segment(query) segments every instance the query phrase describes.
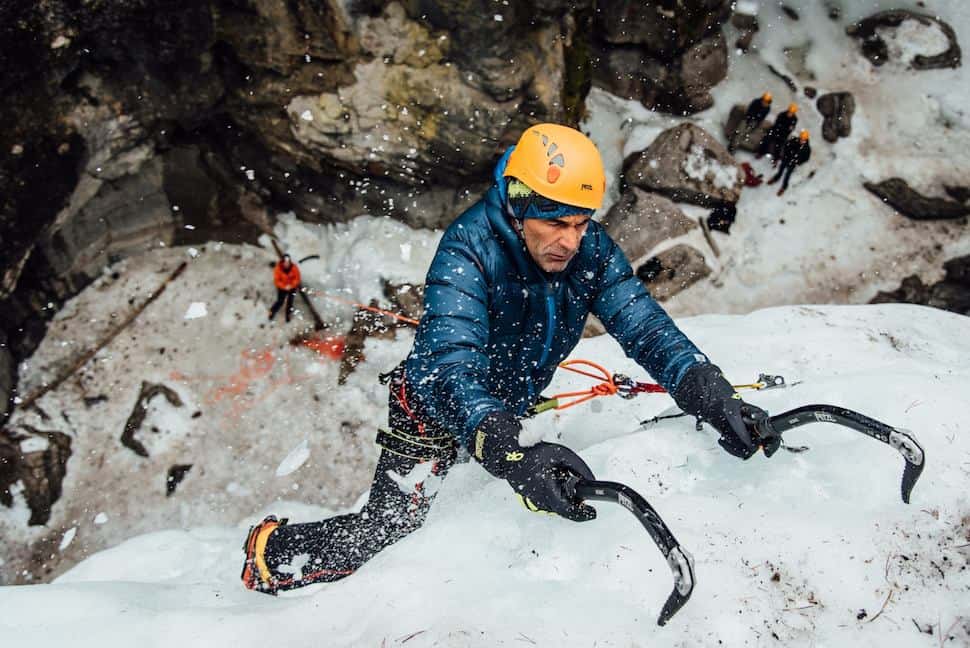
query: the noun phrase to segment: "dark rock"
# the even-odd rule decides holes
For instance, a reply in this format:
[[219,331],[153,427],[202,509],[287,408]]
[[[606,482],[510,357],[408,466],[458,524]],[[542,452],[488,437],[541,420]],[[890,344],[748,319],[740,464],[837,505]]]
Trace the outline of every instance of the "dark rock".
[[681,201],[711,207],[723,202],[738,202],[743,184],[743,174],[733,158],[722,145],[703,129],[691,123],[683,123],[661,133],[648,148],[627,158],[623,166],[623,177],[627,184],[663,194],[676,201]]
[[864,187],[883,201],[900,213],[914,220],[934,220],[957,219],[970,215],[970,206],[941,198],[927,197],[909,187],[905,180],[898,178],[891,178],[879,183],[864,182]]
[[[0,3],[0,121],[8,125],[0,134],[0,329],[17,334],[15,356],[31,352],[43,334],[46,315],[35,304],[61,303],[88,283],[92,269],[141,250],[153,235],[163,242],[196,243],[205,237],[236,242],[251,239],[274,223],[271,214],[291,209],[304,219],[326,222],[347,220],[361,213],[389,215],[417,226],[445,226],[489,184],[491,165],[526,125],[539,120],[578,122],[590,81],[592,3],[554,0],[486,8],[468,2],[369,3],[374,13],[351,20],[351,3],[334,0],[253,1],[242,2],[173,0],[162,7],[145,0],[93,4],[80,11],[69,0]],[[708,1],[684,25],[718,24]],[[691,74],[706,83],[704,69]]]
[[735,43],[735,47],[745,53],[750,48],[753,38],[759,30],[759,23],[756,16],[735,11],[731,18],[731,23],[739,32],[739,36]]
[[646,285],[652,296],[659,301],[663,301],[710,275],[712,271],[705,263],[703,255],[693,247],[684,244],[680,244],[651,258],[636,270],[636,274]]
[[788,5],[783,4],[780,8],[784,15],[788,18],[794,21],[798,21],[800,18],[799,13],[793,8]]
[[596,15],[595,22],[597,31],[606,42],[613,45],[638,45],[643,47],[646,53],[664,61],[672,61],[675,56],[693,44],[715,33],[731,14],[733,2],[729,0],[685,0],[674,3],[656,2],[644,2],[640,0],[600,0],[596,5]]
[[803,90],[806,97],[811,99],[816,97],[818,93],[817,89],[812,86],[805,86]]
[[760,143],[768,131],[770,125],[766,119],[754,129],[748,129],[744,119],[747,106],[740,104],[735,104],[732,108],[723,129],[723,133],[727,141],[731,142],[738,128],[742,128],[746,130],[736,141],[736,148],[755,153]]
[[838,21],[841,19],[843,11],[840,2],[837,0],[826,0],[825,4],[827,11],[828,18],[834,21]]
[[816,103],[818,110],[824,117],[822,131],[824,139],[829,142],[835,142],[841,137],[847,137],[851,135],[851,121],[855,108],[854,96],[849,92],[826,93],[819,97]]
[[955,186],[945,185],[944,188],[945,192],[952,198],[957,201],[963,203],[970,201],[970,187],[962,186]]
[[[391,310],[405,317],[415,320],[420,320],[424,311],[424,302],[425,286],[421,284],[394,284],[386,280],[382,280],[383,286],[383,294],[391,302]],[[412,325],[398,319],[395,324],[399,327]]]
[[623,98],[638,100],[650,109],[677,114],[690,114],[709,108],[714,102],[708,90],[726,77],[728,64],[726,42],[720,30],[714,36],[698,42],[679,54],[670,63],[653,57],[640,48],[632,46],[613,46],[598,51],[592,77],[596,84]]
[[148,458],[149,454],[145,447],[135,436],[144,421],[147,414],[147,406],[151,399],[158,395],[162,395],[173,407],[181,407],[183,403],[177,392],[164,385],[149,383],[143,380],[136,402],[130,415],[126,422],[124,430],[121,436],[121,443],[140,456]]
[[930,306],[970,316],[970,255],[947,260],[944,264],[945,277],[940,281],[931,285],[924,284],[919,277],[915,275],[905,278],[897,290],[877,293],[870,303],[910,303]]
[[877,13],[846,28],[846,34],[862,40],[862,53],[874,66],[880,66],[887,62],[889,57],[889,47],[876,30],[884,27],[897,28],[905,21],[911,20],[927,27],[938,26],[948,40],[948,46],[945,51],[934,55],[916,55],[910,64],[913,69],[922,70],[960,67],[962,54],[955,32],[950,25],[937,17],[906,10],[890,10]]
[[0,426],[4,423],[9,415],[15,382],[15,363],[7,343],[6,333],[0,328]]
[[624,191],[619,201],[613,205],[601,222],[609,235],[620,247],[632,263],[648,254],[661,242],[684,235],[696,227],[696,223],[682,212],[675,203],[660,195],[631,186]]
[[13,506],[13,498],[10,487],[19,481],[23,486],[23,495],[31,512],[28,524],[33,526],[46,524],[50,517],[53,505],[61,496],[63,479],[66,474],[67,462],[71,455],[71,438],[66,434],[56,431],[42,431],[27,425],[20,425],[26,434],[21,434],[9,429],[0,429],[0,503],[8,507]]
[[109,401],[108,395],[100,394],[92,397],[84,397],[83,401],[86,407],[90,408],[97,404]]
[[168,469],[166,480],[166,496],[168,497],[174,494],[178,486],[183,480],[192,467],[192,464],[175,464]]
[[798,87],[792,78],[778,70],[773,64],[767,64],[768,71],[784,82],[788,88],[793,93],[797,93]]

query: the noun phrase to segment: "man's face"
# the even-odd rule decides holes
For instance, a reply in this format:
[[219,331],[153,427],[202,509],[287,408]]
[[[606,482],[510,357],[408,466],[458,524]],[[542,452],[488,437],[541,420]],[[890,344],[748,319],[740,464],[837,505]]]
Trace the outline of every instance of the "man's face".
[[525,218],[522,222],[523,236],[527,248],[532,257],[542,270],[552,273],[563,271],[577,252],[590,220],[589,216],[575,215],[552,219]]

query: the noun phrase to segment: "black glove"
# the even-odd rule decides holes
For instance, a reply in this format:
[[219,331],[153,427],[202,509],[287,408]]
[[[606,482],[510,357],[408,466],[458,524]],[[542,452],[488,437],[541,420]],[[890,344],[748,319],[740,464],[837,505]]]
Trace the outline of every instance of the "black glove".
[[541,442],[533,446],[523,447],[518,442],[521,425],[516,417],[506,411],[496,411],[487,415],[469,441],[469,450],[488,472],[497,477],[507,480],[527,508],[532,511],[552,513],[577,522],[592,520],[596,517],[596,510],[582,502],[569,499],[564,492],[565,479],[571,472],[587,480],[594,480],[592,472],[582,459],[567,447],[557,444]]
[[769,457],[780,444],[780,438],[775,435],[765,438],[752,434],[751,430],[755,429],[760,422],[768,418],[767,412],[742,400],[740,396],[723,376],[717,366],[707,363],[695,364],[688,370],[672,394],[676,403],[684,412],[712,425],[722,436],[718,442],[726,452],[742,459],[749,459],[763,444]]

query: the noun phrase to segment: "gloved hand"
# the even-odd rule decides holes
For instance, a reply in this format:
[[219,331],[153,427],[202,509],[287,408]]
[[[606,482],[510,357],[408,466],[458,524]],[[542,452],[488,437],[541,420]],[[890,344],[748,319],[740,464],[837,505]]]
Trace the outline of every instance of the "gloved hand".
[[592,472],[581,458],[565,446],[544,442],[528,447],[521,446],[518,441],[521,425],[516,417],[506,411],[496,411],[487,415],[469,441],[469,450],[488,472],[497,477],[507,480],[529,510],[556,514],[577,522],[592,520],[596,517],[596,511],[591,506],[568,499],[563,488],[565,478],[571,472],[589,480],[594,479]]
[[672,394],[676,403],[684,412],[712,425],[722,435],[718,442],[725,451],[742,459],[748,459],[764,444],[767,456],[772,454],[781,441],[780,437],[761,438],[751,432],[759,422],[768,418],[767,412],[742,400],[740,396],[723,376],[717,366],[707,363],[695,364],[688,370]]

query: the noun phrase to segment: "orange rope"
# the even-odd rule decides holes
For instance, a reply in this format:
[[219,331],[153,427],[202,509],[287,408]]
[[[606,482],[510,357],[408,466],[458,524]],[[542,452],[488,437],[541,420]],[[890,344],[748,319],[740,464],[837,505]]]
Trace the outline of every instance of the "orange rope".
[[419,321],[394,312],[362,304],[341,298],[318,290],[310,289],[314,294],[318,294],[329,299],[360,308],[368,311],[377,313],[388,316],[415,326],[419,325]]
[[[565,370],[603,381],[587,390],[555,394],[552,399],[557,401],[563,398],[580,397],[570,402],[556,405],[555,409],[560,410],[585,402],[599,396],[606,396],[616,394],[618,390],[611,373],[600,365],[587,360],[575,359],[562,362],[559,366]],[[595,374],[576,368],[572,365],[584,365],[592,367],[600,372],[600,376]]]

